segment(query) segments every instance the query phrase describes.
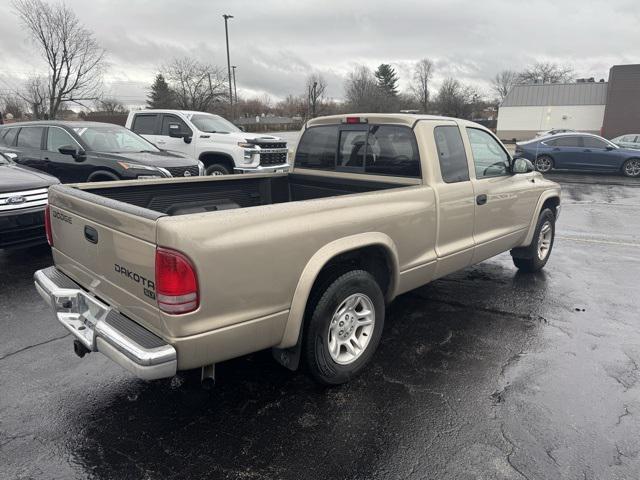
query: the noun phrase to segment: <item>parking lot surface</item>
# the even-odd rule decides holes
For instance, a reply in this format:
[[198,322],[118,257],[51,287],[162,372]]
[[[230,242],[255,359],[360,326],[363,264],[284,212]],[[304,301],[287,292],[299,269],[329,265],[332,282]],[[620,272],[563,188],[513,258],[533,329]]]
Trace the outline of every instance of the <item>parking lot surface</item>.
[[563,183],[563,203],[554,250],[542,274],[518,274],[507,253],[401,296],[389,308],[383,340],[369,370],[350,384],[328,390],[317,386],[301,372],[291,373],[273,362],[267,351],[218,365],[218,386],[210,393],[188,386],[177,379],[148,383],[137,380],[97,353],[79,360],[72,351],[72,342],[33,289],[32,272],[53,262],[46,248],[0,255],[0,478],[194,479],[207,478],[242,479],[389,479],[393,478],[510,479],[628,479],[640,477],[640,323],[638,312],[638,281],[640,270],[640,182],[616,177],[572,175],[550,175]]

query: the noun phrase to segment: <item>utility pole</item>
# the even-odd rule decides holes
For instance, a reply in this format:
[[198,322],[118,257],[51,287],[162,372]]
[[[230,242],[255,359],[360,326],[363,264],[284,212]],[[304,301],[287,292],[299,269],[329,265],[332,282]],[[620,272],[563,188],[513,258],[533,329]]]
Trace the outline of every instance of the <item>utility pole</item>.
[[233,65],[232,66],[233,78],[234,92],[236,105],[238,102],[237,90],[236,79],[236,70],[237,66]]
[[316,114],[317,93],[317,81],[314,81],[313,84],[311,101],[312,103],[312,117],[315,118]]
[[230,57],[229,48],[228,25],[228,19],[235,18],[231,15],[223,14],[223,16],[225,23],[226,48],[227,52],[228,74],[229,91],[230,97],[231,116],[233,117],[233,98],[231,70]]

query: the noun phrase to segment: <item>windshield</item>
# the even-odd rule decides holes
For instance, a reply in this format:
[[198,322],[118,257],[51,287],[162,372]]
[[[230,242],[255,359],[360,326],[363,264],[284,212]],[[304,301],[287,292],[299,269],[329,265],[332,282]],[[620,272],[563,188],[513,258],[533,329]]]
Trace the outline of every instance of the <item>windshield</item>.
[[191,117],[191,121],[201,132],[215,133],[213,132],[222,133],[241,132],[240,129],[230,122],[221,117],[215,116],[214,115],[198,114]]
[[150,151],[157,152],[159,149],[143,138],[123,127],[112,125],[114,126],[84,127],[77,127],[73,129],[81,138],[90,150],[107,153],[138,152]]

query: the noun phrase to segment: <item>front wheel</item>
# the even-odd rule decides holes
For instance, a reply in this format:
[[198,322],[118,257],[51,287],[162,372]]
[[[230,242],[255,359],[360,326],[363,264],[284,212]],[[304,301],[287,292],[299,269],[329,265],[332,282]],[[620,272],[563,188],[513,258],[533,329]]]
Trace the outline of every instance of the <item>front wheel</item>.
[[218,176],[221,175],[228,175],[230,172],[227,166],[226,166],[222,164],[212,164],[205,168],[205,174],[208,175]]
[[622,170],[625,176],[635,178],[640,176],[640,159],[635,158],[629,159],[624,162]]
[[320,384],[333,385],[345,383],[360,373],[372,357],[379,343],[384,323],[385,311],[384,296],[377,282],[369,272],[361,270],[353,270],[342,275],[333,281],[324,292],[318,292],[321,297],[313,309],[307,326],[303,344],[303,355],[310,373]]
[[526,272],[536,272],[541,270],[546,264],[552,251],[555,235],[555,214],[549,209],[545,209],[540,214],[532,242],[528,247],[515,249],[511,251],[515,266],[520,270]]

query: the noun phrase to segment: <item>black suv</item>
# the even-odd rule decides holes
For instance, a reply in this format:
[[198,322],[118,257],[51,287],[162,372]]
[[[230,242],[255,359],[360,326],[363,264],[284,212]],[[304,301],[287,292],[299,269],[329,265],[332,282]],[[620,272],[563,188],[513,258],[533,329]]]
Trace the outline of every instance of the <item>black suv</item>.
[[154,145],[138,135],[121,126],[105,123],[77,121],[35,121],[18,123],[0,127],[0,146],[10,150],[16,154],[15,161],[19,164],[40,170],[56,177],[64,183],[152,178],[199,176],[204,172],[202,163],[179,153],[160,150]]

